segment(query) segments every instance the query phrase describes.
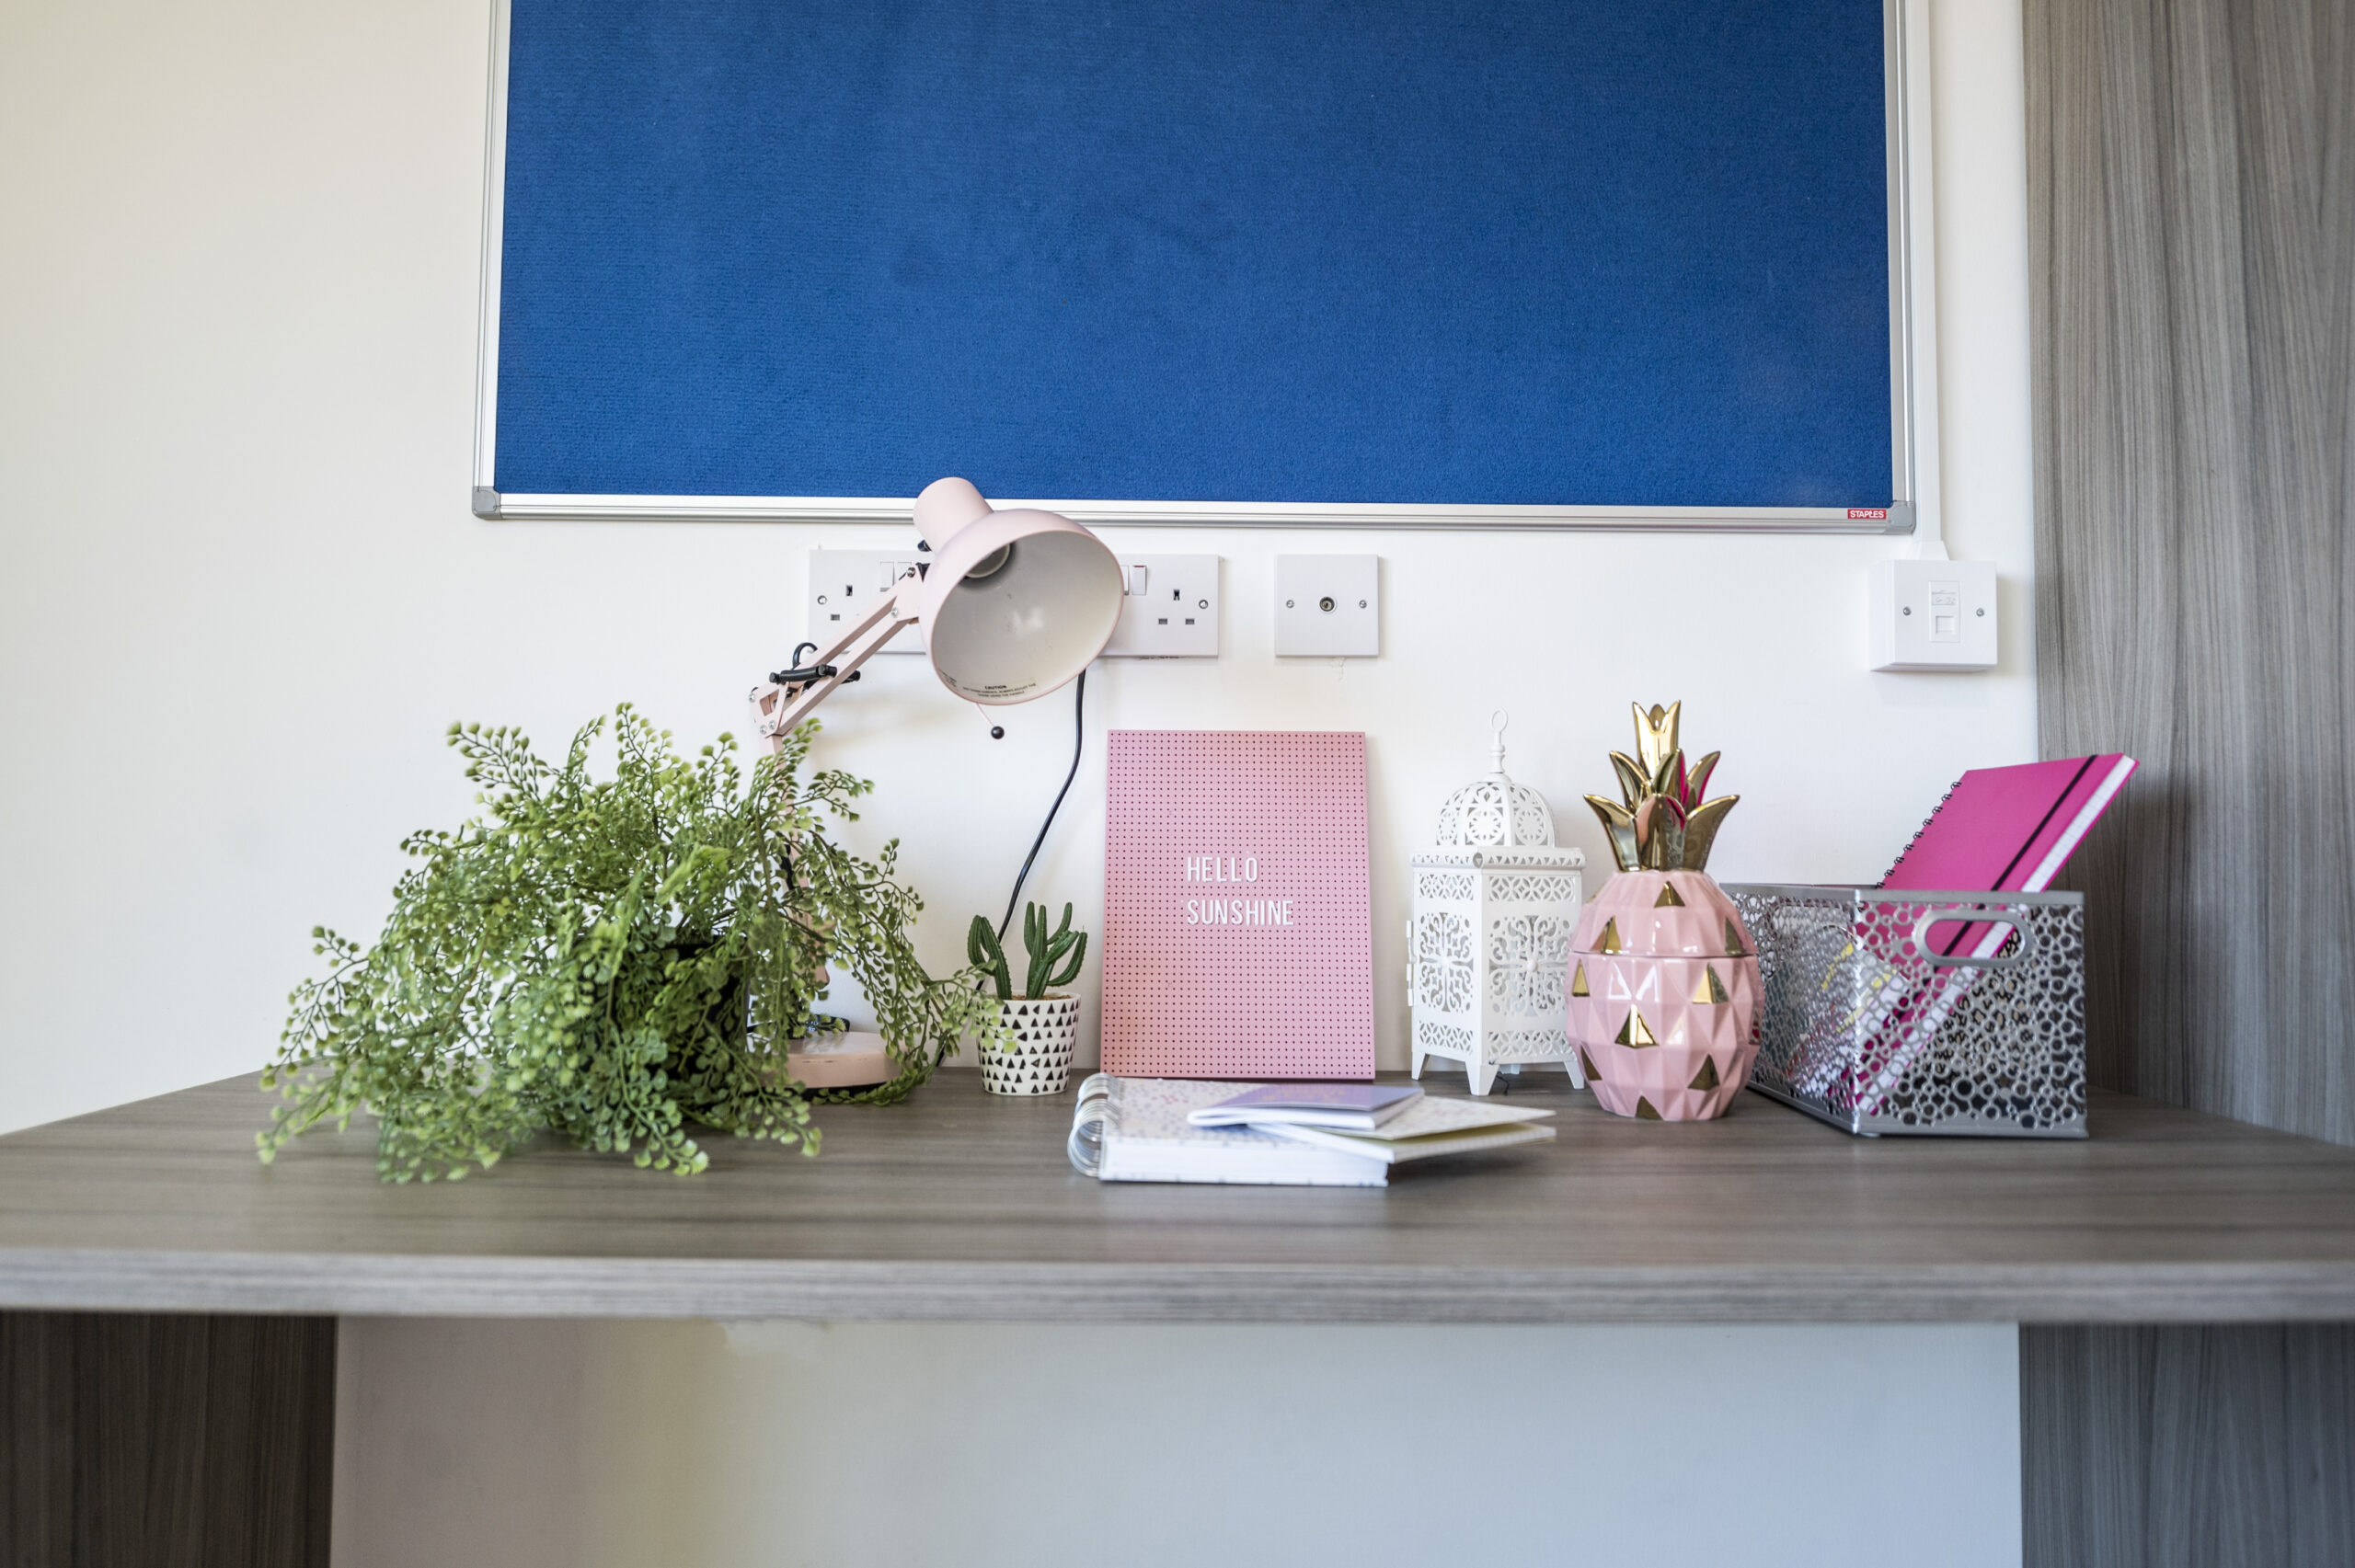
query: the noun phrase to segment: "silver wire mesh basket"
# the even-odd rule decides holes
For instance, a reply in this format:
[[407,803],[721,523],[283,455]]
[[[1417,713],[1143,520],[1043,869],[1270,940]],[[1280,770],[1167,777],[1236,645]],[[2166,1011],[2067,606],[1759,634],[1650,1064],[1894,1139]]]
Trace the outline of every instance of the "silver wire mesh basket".
[[1752,1088],[1856,1134],[2081,1138],[2086,1135],[2083,894],[1896,891],[1837,886],[1727,885],[1758,947],[1763,993]]

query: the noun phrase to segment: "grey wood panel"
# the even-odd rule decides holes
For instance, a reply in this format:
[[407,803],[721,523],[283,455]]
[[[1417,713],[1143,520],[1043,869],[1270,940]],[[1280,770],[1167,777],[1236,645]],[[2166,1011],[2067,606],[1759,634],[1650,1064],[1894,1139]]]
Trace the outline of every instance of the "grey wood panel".
[[2120,804],[2070,868],[2088,896],[2091,1066],[2095,1082],[2342,1142],[2355,1142],[2355,1078],[2349,1046],[2355,979],[2355,5],[2330,0],[2026,0],[2037,488],[2037,658],[2041,747],[2048,757],[2122,749],[2144,762]]
[[1566,1084],[1521,1091],[1557,1111],[1557,1142],[1404,1171],[1384,1191],[1101,1185],[1070,1171],[1062,1150],[1073,1100],[993,1098],[971,1071],[948,1071],[901,1107],[824,1107],[821,1157],[719,1139],[706,1174],[678,1179],[569,1149],[534,1147],[462,1184],[388,1187],[374,1176],[372,1130],[315,1132],[263,1168],[251,1150],[268,1101],[244,1078],[0,1138],[0,1303],[325,1312],[1221,1321],[2187,1320],[2355,1317],[2355,1151],[2120,1096],[2097,1097],[2086,1141],[1855,1139],[1754,1095],[1719,1124],[1659,1124],[1612,1117]]
[[167,1316],[114,1313],[0,1312],[0,1475],[7,1487],[0,1518],[0,1563],[8,1568],[143,1568],[167,1563],[200,1568],[327,1568],[329,1544],[337,1326],[333,1318]]
[[[2355,488],[2355,5],[2326,0],[2026,0],[2037,503],[2038,681],[2044,754],[2124,749],[2143,760],[2142,773],[2070,870],[2088,896],[2088,1006],[2094,1082],[2277,1127],[2355,1142],[2348,1016],[2355,999],[2355,569],[2348,542]],[[2082,1568],[2355,1562],[2355,1328],[2026,1328],[2021,1357],[2026,1562]]]
[[2355,1559],[2355,1325],[2035,1327],[2022,1331],[2021,1361],[2024,1563],[2029,1568],[2338,1568]]

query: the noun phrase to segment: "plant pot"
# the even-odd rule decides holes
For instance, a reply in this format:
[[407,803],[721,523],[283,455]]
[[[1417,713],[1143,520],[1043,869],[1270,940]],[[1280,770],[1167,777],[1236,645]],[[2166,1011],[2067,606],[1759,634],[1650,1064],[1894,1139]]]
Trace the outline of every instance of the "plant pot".
[[1706,1120],[1722,1115],[1747,1082],[1757,1056],[1756,1025],[1762,991],[1756,946],[1732,901],[1706,872],[1620,871],[1585,909],[1573,937],[1568,984],[1568,1029],[1599,1104],[1619,1115],[1661,1120]]
[[992,1093],[1013,1095],[1044,1095],[1060,1093],[1065,1086],[1078,1033],[1081,1003],[1076,996],[1053,995],[1000,1001],[999,1013],[1013,1038],[1007,1049],[986,1044],[980,1052],[984,1086]]

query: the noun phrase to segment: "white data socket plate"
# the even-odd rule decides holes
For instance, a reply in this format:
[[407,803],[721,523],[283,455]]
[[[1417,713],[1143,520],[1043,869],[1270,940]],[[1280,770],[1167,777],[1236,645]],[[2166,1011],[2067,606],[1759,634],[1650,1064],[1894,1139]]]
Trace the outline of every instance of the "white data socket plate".
[[1970,671],[1994,668],[1999,651],[1995,568],[1993,562],[1908,559],[1878,562],[1872,568],[1871,594],[1870,669],[1892,671]]
[[1278,657],[1377,657],[1380,652],[1380,558],[1373,555],[1302,555],[1275,556],[1274,651]]
[[1119,553],[1126,591],[1119,623],[1104,652],[1106,657],[1173,658],[1218,658],[1220,651],[1220,557],[1215,555],[1140,555]]
[[[808,639],[817,643],[821,653],[877,608],[898,577],[912,574],[924,556],[911,546],[895,551],[813,549],[809,552],[808,592],[809,600]],[[880,651],[884,654],[916,654],[927,651],[921,625],[904,630]]]

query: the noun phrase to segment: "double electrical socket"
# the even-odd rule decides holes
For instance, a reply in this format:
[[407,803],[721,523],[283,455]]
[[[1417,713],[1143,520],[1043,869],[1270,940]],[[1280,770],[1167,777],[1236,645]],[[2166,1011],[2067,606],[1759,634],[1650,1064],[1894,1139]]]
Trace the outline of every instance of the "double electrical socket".
[[[1215,555],[1144,555],[1118,553],[1125,589],[1118,625],[1104,651],[1105,657],[1216,658],[1220,652],[1220,557]],[[912,550],[890,551],[813,549],[809,554],[809,638],[823,649],[874,610],[900,578],[913,574],[925,556]],[[921,625],[902,633],[882,653],[921,653],[926,647]]]

